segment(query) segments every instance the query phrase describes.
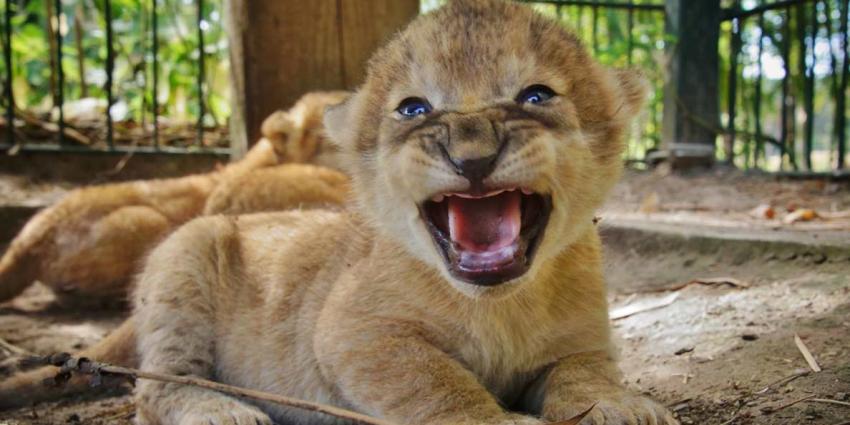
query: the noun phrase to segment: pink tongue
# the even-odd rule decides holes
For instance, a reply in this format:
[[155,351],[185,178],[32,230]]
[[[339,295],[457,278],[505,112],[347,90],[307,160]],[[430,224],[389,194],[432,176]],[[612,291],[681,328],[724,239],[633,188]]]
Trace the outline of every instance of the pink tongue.
[[520,205],[521,193],[516,190],[485,198],[475,199],[469,199],[453,196],[447,197],[448,209],[449,232],[451,239],[463,249],[468,251],[481,252],[493,251],[510,245],[517,239],[520,231],[521,223]]

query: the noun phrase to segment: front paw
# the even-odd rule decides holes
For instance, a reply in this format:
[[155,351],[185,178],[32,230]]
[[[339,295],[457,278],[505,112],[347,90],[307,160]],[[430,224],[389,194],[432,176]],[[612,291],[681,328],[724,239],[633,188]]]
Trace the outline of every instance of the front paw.
[[180,425],[272,425],[272,420],[264,413],[255,407],[234,399],[217,398],[199,403],[183,416],[180,421]]
[[614,395],[607,395],[596,398],[592,397],[581,397],[573,401],[560,405],[548,406],[544,412],[544,417],[551,422],[564,421],[577,417],[593,406],[588,415],[581,421],[579,425],[678,425],[679,423],[665,407],[648,398],[625,393]]
[[546,422],[542,421],[537,418],[516,414],[511,414],[510,416],[501,421],[497,422],[500,425],[545,425]]

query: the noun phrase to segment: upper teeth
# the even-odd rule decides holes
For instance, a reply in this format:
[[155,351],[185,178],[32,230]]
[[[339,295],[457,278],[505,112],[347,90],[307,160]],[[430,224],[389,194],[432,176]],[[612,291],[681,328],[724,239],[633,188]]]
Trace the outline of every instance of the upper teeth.
[[[510,188],[506,189],[500,189],[496,190],[480,195],[474,195],[466,193],[460,193],[460,192],[444,194],[434,195],[429,199],[434,202],[439,203],[444,201],[446,196],[456,196],[461,198],[472,199],[477,199],[495,196],[505,192],[509,192],[517,190],[517,188]],[[525,188],[521,188],[522,193],[526,195],[531,195],[534,193],[532,190]]]

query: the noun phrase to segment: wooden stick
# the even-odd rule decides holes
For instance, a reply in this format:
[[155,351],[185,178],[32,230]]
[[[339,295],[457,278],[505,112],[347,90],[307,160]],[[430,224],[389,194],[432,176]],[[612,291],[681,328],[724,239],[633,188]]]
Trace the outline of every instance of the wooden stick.
[[763,415],[768,415],[785,409],[800,403],[813,399],[816,395],[810,395],[784,404],[773,408],[772,407],[767,410],[763,410]]
[[56,379],[60,384],[68,379],[71,372],[75,372],[94,376],[97,383],[101,377],[112,375],[118,375],[126,378],[131,381],[138,379],[144,379],[200,387],[236,396],[249,398],[320,413],[352,421],[357,424],[370,425],[395,425],[394,423],[336,407],[312,402],[224,384],[204,379],[186,376],[180,376],[143,371],[136,369],[116,366],[95,362],[86,358],[76,358],[64,353],[41,359],[45,363],[62,368]]
[[[110,375],[122,376],[132,382],[138,379],[145,379],[200,387],[240,397],[244,397],[253,399],[325,414],[339,418],[352,421],[357,424],[370,425],[397,425],[392,422],[336,407],[245,388],[224,384],[200,378],[173,375],[142,371],[137,369],[110,365],[93,361],[86,358],[76,358],[66,353],[45,357],[32,357],[31,361],[60,367],[61,369],[55,380],[60,384],[68,379],[71,373],[75,372],[95,376],[95,383],[100,382],[103,377]],[[589,414],[596,405],[596,403],[581,414],[569,420],[555,423],[550,425],[576,425]]]
[[[801,370],[788,376],[786,376],[765,386],[762,390],[752,393],[752,395],[760,395],[765,393],[769,391],[775,387],[786,385],[791,382],[801,377],[809,375],[812,372],[808,370]],[[740,400],[745,397],[739,397]]]
[[26,350],[8,342],[8,341],[0,337],[0,349],[4,350],[8,352],[12,355],[24,356],[33,354]]
[[829,399],[814,398],[806,400],[808,402],[812,402],[825,403],[838,405],[850,407],[850,402],[846,402],[835,400]]
[[801,353],[812,370],[817,373],[822,371],[821,367],[818,364],[811,352],[796,332],[794,336],[795,343],[798,349]]

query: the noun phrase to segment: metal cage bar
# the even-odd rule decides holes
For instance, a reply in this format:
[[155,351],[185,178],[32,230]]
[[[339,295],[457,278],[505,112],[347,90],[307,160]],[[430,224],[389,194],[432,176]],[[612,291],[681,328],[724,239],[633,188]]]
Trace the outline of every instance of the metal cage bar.
[[54,107],[58,107],[58,126],[59,130],[57,134],[57,142],[61,145],[65,143],[64,91],[65,82],[64,77],[63,54],[62,50],[63,44],[63,39],[61,27],[62,5],[61,0],[54,0],[54,14],[55,21],[48,22],[48,25],[55,25],[54,32],[56,47],[56,81],[57,85],[55,94]]
[[199,109],[197,127],[197,146],[203,146],[204,129],[205,105],[204,87],[205,85],[205,57],[204,32],[202,27],[203,21],[203,0],[197,0],[197,19],[198,55],[198,76],[197,80],[198,98],[198,107]]
[[[632,52],[635,47],[634,28],[635,30],[635,9],[628,9],[629,18],[628,22],[626,26],[626,30],[628,33],[628,53],[627,62],[629,66],[632,66]],[[630,0],[628,4],[633,4]]]
[[10,145],[14,145],[14,109],[15,105],[13,85],[12,82],[13,78],[11,46],[12,29],[11,31],[13,11],[12,10],[12,0],[5,0],[4,27],[5,38],[4,39],[4,60],[6,68],[6,78],[4,82],[4,93],[6,100],[6,143]]
[[588,6],[592,7],[596,6],[613,9],[645,10],[659,12],[665,12],[665,6],[660,4],[636,4],[631,1],[627,3],[607,2],[603,2],[587,0],[519,0],[523,2],[572,6]]
[[764,4],[745,10],[736,9],[734,8],[725,10],[721,19],[724,20],[740,19],[760,14],[772,10],[782,9],[799,4],[811,3],[815,3],[819,0],[781,0],[766,4]]
[[158,25],[158,14],[157,12],[158,0],[151,0],[152,4],[151,29],[152,45],[152,89],[151,98],[153,118],[153,140],[155,149],[160,149],[158,117],[159,118],[158,92],[159,82],[159,67],[158,60],[159,48]]
[[107,106],[106,110],[107,130],[107,143],[110,150],[114,150],[114,125],[111,111],[115,101],[113,92],[115,63],[114,40],[112,17],[111,0],[104,0],[104,7],[106,34],[106,46],[107,50],[106,67],[106,71],[107,77],[105,90],[107,94]]

